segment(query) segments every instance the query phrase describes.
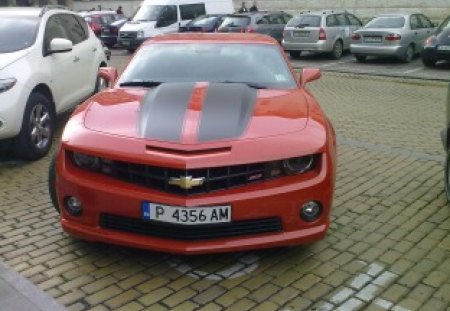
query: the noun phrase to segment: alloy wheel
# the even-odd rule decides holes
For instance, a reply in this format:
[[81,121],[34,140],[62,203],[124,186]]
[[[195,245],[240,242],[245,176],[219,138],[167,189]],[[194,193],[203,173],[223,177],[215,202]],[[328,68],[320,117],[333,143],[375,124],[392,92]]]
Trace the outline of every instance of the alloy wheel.
[[33,108],[30,114],[30,132],[31,140],[34,145],[37,149],[45,149],[50,142],[51,134],[51,117],[49,112],[44,104],[38,102]]

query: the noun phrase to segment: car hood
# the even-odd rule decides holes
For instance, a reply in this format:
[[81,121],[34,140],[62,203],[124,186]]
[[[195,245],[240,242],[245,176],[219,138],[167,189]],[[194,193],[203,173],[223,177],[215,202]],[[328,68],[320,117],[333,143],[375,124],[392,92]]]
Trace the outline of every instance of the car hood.
[[0,70],[4,69],[5,68],[23,57],[28,53],[28,50],[19,50],[21,51],[17,51],[9,53],[0,53]]
[[305,128],[308,120],[308,103],[302,89],[278,90],[258,90],[251,88],[244,84],[206,83],[166,83],[152,89],[130,88],[111,89],[91,98],[84,119],[84,126],[90,130],[133,138],[184,144],[199,144],[220,141],[254,139],[264,137],[280,135],[300,131]]

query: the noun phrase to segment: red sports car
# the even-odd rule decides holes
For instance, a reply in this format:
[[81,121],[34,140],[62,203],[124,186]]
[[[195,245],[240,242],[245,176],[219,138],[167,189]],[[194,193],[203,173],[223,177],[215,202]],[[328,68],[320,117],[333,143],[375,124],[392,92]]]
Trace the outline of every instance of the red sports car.
[[307,243],[323,238],[328,230],[335,180],[336,154],[335,134],[331,124],[314,98],[304,87],[306,83],[320,77],[319,69],[303,69],[298,81],[285,55],[275,40],[267,36],[254,34],[215,34],[175,34],[159,36],[147,41],[137,52],[119,79],[114,68],[101,68],[100,74],[112,87],[90,98],[75,111],[64,129],[61,144],[49,170],[49,188],[53,202],[60,213],[61,225],[67,233],[83,239],[173,253],[192,254],[245,250]]

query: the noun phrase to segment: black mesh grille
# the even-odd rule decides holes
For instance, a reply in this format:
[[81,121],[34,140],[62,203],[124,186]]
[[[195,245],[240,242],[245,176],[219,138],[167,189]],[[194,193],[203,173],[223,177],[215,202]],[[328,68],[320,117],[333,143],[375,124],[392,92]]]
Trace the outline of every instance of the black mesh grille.
[[[142,186],[180,195],[188,195],[205,193],[218,190],[229,189],[239,186],[262,181],[285,175],[282,166],[282,161],[278,161],[261,163],[232,166],[211,168],[184,170],[151,166],[147,165],[101,159],[101,163],[99,172],[124,181]],[[189,189],[183,189],[176,185],[170,185],[168,181],[172,178],[189,177],[193,179],[199,178],[204,180],[202,185],[196,186]]]
[[124,217],[108,214],[102,214],[100,218],[100,226],[104,228],[108,229],[158,237],[180,240],[205,240],[230,237],[258,234],[273,232],[279,232],[283,229],[279,218],[269,218],[253,220],[239,221],[228,223],[201,225],[183,225],[167,224],[156,222],[146,221],[141,219]]

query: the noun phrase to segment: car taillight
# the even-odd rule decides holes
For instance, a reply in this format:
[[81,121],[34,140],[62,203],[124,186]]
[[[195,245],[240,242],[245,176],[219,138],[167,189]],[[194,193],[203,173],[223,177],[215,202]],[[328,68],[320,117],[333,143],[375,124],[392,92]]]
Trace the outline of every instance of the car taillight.
[[326,38],[326,33],[324,29],[322,28],[320,28],[319,31],[319,40],[326,40],[327,36]]
[[386,41],[396,41],[401,39],[401,35],[399,34],[394,34],[392,33],[385,36],[385,38]]
[[254,33],[255,31],[256,30],[252,27],[247,27],[249,28],[243,28],[241,29],[241,33],[246,33],[244,32],[250,33]]
[[352,40],[356,40],[354,41],[359,40],[361,39],[361,36],[357,33],[353,33],[352,36]]

